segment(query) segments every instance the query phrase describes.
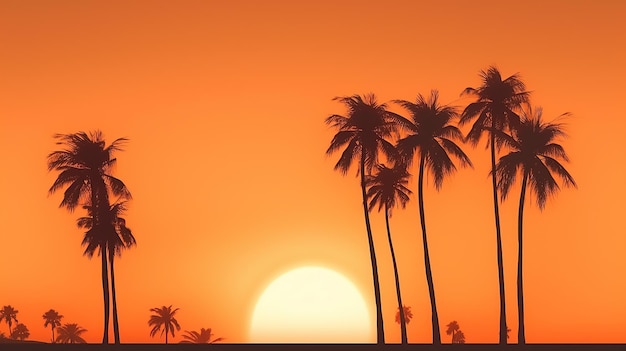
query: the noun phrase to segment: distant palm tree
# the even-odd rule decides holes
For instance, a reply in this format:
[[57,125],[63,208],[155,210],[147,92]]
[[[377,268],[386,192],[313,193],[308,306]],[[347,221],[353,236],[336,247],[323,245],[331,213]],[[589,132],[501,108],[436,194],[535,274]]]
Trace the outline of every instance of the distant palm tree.
[[149,310],[156,314],[151,315],[148,325],[153,327],[150,333],[151,338],[163,327],[161,334],[165,333],[165,343],[168,344],[168,335],[170,332],[174,338],[175,332],[174,328],[179,331],[181,328],[174,316],[179,309],[179,308],[172,310],[172,305],[168,306],[170,307],[163,306],[160,308],[153,308]]
[[465,342],[465,337],[463,331],[459,329],[458,332],[456,332],[454,337],[452,343],[457,344],[464,344]]
[[325,123],[339,129],[326,152],[327,156],[344,147],[341,157],[333,169],[339,170],[345,175],[351,166],[354,160],[359,160],[359,170],[357,174],[361,176],[361,188],[364,214],[372,268],[375,303],[377,314],[377,344],[384,344],[384,333],[382,311],[382,307],[377,264],[367,202],[366,185],[366,177],[374,166],[378,164],[379,152],[385,154],[388,158],[392,158],[395,151],[392,143],[387,140],[397,130],[398,124],[396,123],[399,116],[387,110],[387,105],[378,103],[373,93],[364,98],[358,95],[334,98],[348,107],[348,116],[332,115],[326,119]]
[[87,330],[79,326],[75,323],[69,323],[64,325],[57,328],[57,334],[56,342],[63,343],[87,343],[81,336]]
[[[413,314],[411,310],[411,308],[412,307],[404,305],[402,310],[403,310],[404,315],[406,323],[408,325],[413,317]],[[400,308],[398,308],[395,319],[396,323],[401,323],[400,316]]]
[[366,180],[366,185],[369,186],[367,193],[368,199],[370,199],[369,206],[370,212],[378,203],[378,212],[384,207],[388,240],[390,248],[393,265],[400,322],[402,344],[407,344],[408,342],[404,312],[401,308],[402,304],[400,283],[395,254],[392,241],[389,222],[389,218],[392,213],[392,209],[396,206],[397,202],[404,208],[409,200],[411,192],[406,186],[410,175],[407,171],[405,166],[401,164],[396,164],[393,169],[383,165],[378,165],[376,173],[372,176],[368,176]]
[[462,140],[462,135],[459,129],[451,123],[458,115],[454,107],[439,104],[437,91],[433,90],[428,100],[419,93],[415,103],[403,100],[395,101],[410,112],[411,118],[406,127],[409,131],[409,135],[397,141],[397,148],[407,166],[411,166],[415,154],[419,160],[418,191],[418,203],[422,235],[426,276],[429,291],[431,306],[432,338],[434,345],[441,345],[441,340],[434,286],[427,240],[423,190],[424,176],[425,170],[429,170],[434,177],[434,183],[437,190],[441,188],[444,178],[454,172],[456,168],[449,155],[450,153],[457,158],[462,166],[472,166],[470,159],[456,143],[453,139]]
[[557,123],[544,123],[541,118],[542,114],[541,108],[534,111],[530,106],[524,112],[521,124],[513,133],[513,137],[503,136],[511,150],[507,155],[501,157],[495,168],[502,200],[506,199],[510,189],[518,174],[522,174],[522,181],[518,217],[518,261],[517,284],[518,308],[518,344],[525,344],[524,306],[523,295],[523,238],[522,231],[524,204],[527,185],[530,185],[531,191],[535,194],[537,204],[542,211],[548,197],[555,195],[559,187],[552,173],[559,176],[565,186],[576,186],[574,179],[558,160],[569,161],[563,147],[555,142],[557,138],[565,136],[562,125]]
[[218,342],[223,340],[223,338],[217,338],[213,339],[213,334],[210,327],[207,329],[201,328],[200,332],[194,331],[185,331],[186,334],[182,337],[187,340],[180,341],[183,343],[193,343],[200,344],[213,343]]
[[459,326],[457,322],[458,321],[451,321],[447,326],[446,334],[449,335],[451,335],[451,343],[454,343],[455,339],[455,332],[456,334],[459,330]]
[[96,228],[93,227],[94,212],[92,207],[87,205],[83,206],[88,212],[89,216],[78,218],[77,223],[78,227],[88,229],[83,240],[83,245],[87,247],[85,251],[86,255],[91,258],[96,251],[100,246],[100,238],[105,237],[109,258],[113,312],[113,321],[115,340],[116,344],[120,342],[116,296],[114,266],[114,259],[115,255],[120,256],[123,249],[136,245],[136,241],[130,229],[126,225],[125,219],[121,217],[126,212],[126,200],[112,204],[106,214],[106,221],[111,223],[111,227],[104,233],[98,233]]
[[496,139],[496,131],[505,131],[516,128],[519,124],[519,117],[515,111],[519,110],[522,104],[528,102],[529,92],[525,91],[525,86],[517,74],[511,76],[503,80],[500,73],[496,67],[491,66],[485,71],[481,71],[482,85],[477,88],[466,88],[463,93],[475,96],[476,101],[468,105],[461,115],[459,125],[465,125],[475,118],[477,119],[466,137],[475,147],[485,131],[490,134],[491,165],[494,211],[496,231],[497,257],[499,280],[500,308],[500,319],[499,344],[506,344],[506,313],[501,235],[496,176],[495,172],[496,166],[496,141],[500,146],[500,141]]
[[61,320],[63,316],[53,309],[48,310],[43,316],[44,321],[45,319],[44,327],[46,327],[50,325],[52,333],[52,343],[55,343],[54,329],[59,326],[61,326]]
[[10,335],[12,339],[18,340],[22,340],[27,339],[30,335],[30,333],[27,327],[22,323],[18,323]]
[[5,305],[7,306],[3,306],[2,310],[0,310],[0,321],[2,321],[6,322],[9,328],[9,335],[11,335],[12,331],[12,323],[13,321],[18,322],[16,316],[19,311],[14,309],[11,305]]
[[[88,205],[93,206],[96,210],[92,212],[93,219],[94,235],[98,234],[95,241],[99,249],[99,253],[102,259],[102,276],[104,307],[104,328],[103,343],[108,345],[108,329],[110,304],[107,259],[107,236],[112,235],[113,229],[110,222],[103,218],[109,209],[109,190],[115,195],[125,198],[131,198],[130,193],[123,182],[108,173],[117,160],[112,157],[114,152],[122,150],[121,146],[128,139],[122,138],[116,139],[107,147],[100,131],[96,131],[89,134],[82,132],[71,134],[59,134],[55,135],[58,145],[63,145],[65,149],[52,152],[48,156],[48,171],[56,170],[60,173],[48,192],[53,193],[67,185],[60,207],[65,207],[71,212],[79,203],[81,199],[89,199]],[[120,336],[116,334],[116,344]]]

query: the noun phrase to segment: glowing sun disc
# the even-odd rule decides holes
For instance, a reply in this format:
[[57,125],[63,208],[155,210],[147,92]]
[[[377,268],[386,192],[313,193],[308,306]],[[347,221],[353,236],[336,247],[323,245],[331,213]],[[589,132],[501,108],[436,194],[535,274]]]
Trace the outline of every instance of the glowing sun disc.
[[368,343],[373,342],[374,331],[367,306],[361,294],[352,282],[342,275],[332,270],[319,267],[302,267],[290,271],[277,278],[264,290],[255,307],[252,318],[250,332],[250,341],[254,343]]

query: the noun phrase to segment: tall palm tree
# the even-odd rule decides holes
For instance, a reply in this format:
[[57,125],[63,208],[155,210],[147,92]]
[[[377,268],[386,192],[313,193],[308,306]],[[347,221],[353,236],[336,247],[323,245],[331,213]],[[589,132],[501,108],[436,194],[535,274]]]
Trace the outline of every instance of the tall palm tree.
[[489,134],[490,140],[489,144],[491,156],[491,168],[496,236],[500,302],[500,315],[499,344],[506,344],[506,312],[501,234],[496,175],[496,147],[502,143],[496,137],[498,131],[514,130],[519,124],[519,117],[516,113],[524,103],[528,102],[529,94],[526,90],[525,85],[517,74],[511,76],[503,80],[499,71],[496,67],[492,66],[485,71],[480,72],[482,85],[477,88],[467,87],[463,93],[474,96],[476,100],[468,105],[463,111],[459,122],[461,126],[466,124],[475,118],[476,119],[466,137],[475,147],[485,131]]
[[338,130],[325,154],[329,155],[346,146],[334,168],[345,175],[354,161],[358,159],[361,184],[362,199],[372,270],[374,293],[377,315],[377,344],[384,344],[384,334],[381,298],[377,264],[367,202],[366,185],[366,176],[378,162],[380,151],[389,158],[393,158],[395,151],[393,144],[386,139],[393,135],[398,126],[397,121],[399,116],[387,110],[387,105],[378,103],[374,94],[370,94],[364,98],[358,95],[334,98],[348,107],[348,116],[332,115],[327,118],[325,122]]
[[393,264],[396,292],[400,318],[401,340],[402,344],[408,344],[405,316],[402,307],[401,289],[395,254],[392,241],[389,222],[389,218],[392,213],[392,209],[396,206],[397,202],[404,208],[409,200],[411,192],[407,187],[409,174],[405,166],[401,164],[397,164],[392,169],[384,165],[378,165],[376,172],[373,176],[368,176],[366,180],[366,185],[368,186],[367,195],[370,200],[369,207],[370,212],[378,203],[378,212],[384,207],[385,213],[385,220],[389,245]]
[[119,328],[116,297],[114,266],[114,259],[115,255],[120,256],[123,249],[136,245],[136,241],[130,229],[126,225],[125,219],[121,217],[127,209],[125,200],[112,204],[106,214],[106,221],[111,226],[105,226],[106,230],[102,233],[98,232],[97,228],[93,227],[94,212],[92,207],[87,205],[83,206],[88,212],[89,216],[79,218],[77,221],[78,227],[88,229],[83,240],[83,245],[87,246],[85,253],[88,257],[92,257],[99,247],[99,242],[100,238],[105,238],[109,259],[113,313],[114,338],[116,344],[120,343]]
[[63,343],[86,343],[85,339],[80,336],[88,330],[81,327],[75,323],[66,323],[66,324],[57,328],[57,334],[56,342]]
[[27,339],[30,335],[30,333],[27,327],[22,323],[18,323],[15,327],[10,335],[12,339],[17,340],[22,340]]
[[426,276],[431,304],[431,315],[433,344],[440,345],[441,340],[435,293],[428,247],[425,217],[423,187],[425,170],[433,174],[436,189],[440,190],[444,178],[454,172],[456,168],[449,154],[457,158],[462,166],[472,166],[470,159],[454,141],[463,139],[459,129],[451,123],[458,115],[454,107],[440,104],[438,100],[438,92],[433,90],[428,100],[419,93],[415,103],[403,100],[395,101],[410,113],[411,117],[407,126],[409,134],[397,142],[397,148],[407,166],[411,165],[415,155],[419,160],[418,191],[418,203],[422,235]]
[[500,158],[495,168],[502,200],[506,199],[510,189],[518,174],[522,174],[522,180],[518,216],[518,259],[517,282],[518,312],[518,344],[525,344],[524,304],[523,295],[523,237],[522,233],[524,204],[528,184],[536,197],[536,201],[541,211],[545,206],[547,198],[554,195],[560,189],[553,175],[557,175],[565,186],[576,186],[574,179],[558,160],[569,161],[567,156],[562,146],[556,143],[557,138],[565,136],[562,125],[558,123],[546,123],[542,121],[542,109],[540,108],[534,111],[530,106],[523,112],[521,125],[513,133],[512,137],[503,136],[511,150],[508,154]]
[[[402,309],[402,313],[404,314],[404,317],[407,325],[408,325],[413,317],[413,314],[411,310],[411,308],[412,307],[404,305]],[[400,314],[401,309],[399,308],[398,308],[395,319],[396,323],[401,323],[401,321],[400,317],[401,313]]]
[[106,235],[110,235],[112,229],[110,223],[104,219],[109,208],[109,191],[118,197],[131,198],[130,193],[122,181],[108,173],[116,162],[113,156],[114,152],[121,151],[121,146],[128,140],[124,138],[117,139],[107,146],[100,131],[96,131],[89,134],[82,132],[71,134],[56,134],[57,144],[65,148],[48,154],[48,171],[56,170],[60,172],[57,178],[49,190],[49,194],[67,186],[60,207],[66,207],[71,213],[82,199],[89,200],[89,205],[97,209],[92,212],[94,233],[100,233],[103,237],[98,236],[97,244],[101,258],[104,307],[104,328],[103,343],[108,344],[108,331],[110,302],[108,278]]
[[179,309],[179,308],[172,310],[172,305],[168,306],[169,307],[163,306],[160,308],[153,308],[149,310],[156,314],[151,315],[148,324],[153,327],[150,333],[151,338],[163,327],[161,334],[165,333],[165,343],[168,344],[168,335],[170,332],[174,338],[175,334],[175,329],[180,330],[181,328],[178,322],[174,316]]
[[455,335],[459,330],[459,326],[457,321],[452,321],[445,327],[447,327],[446,332],[447,335],[451,335],[451,343],[454,343],[455,339]]
[[180,341],[182,343],[189,343],[204,344],[209,343],[209,344],[221,341],[224,339],[222,337],[213,339],[213,334],[210,327],[207,329],[201,328],[200,332],[194,331],[185,331],[186,334],[182,337],[187,340]]
[[50,325],[52,333],[52,343],[55,343],[54,329],[59,326],[61,326],[61,320],[63,317],[63,315],[59,315],[59,313],[53,309],[51,309],[48,311],[42,316],[45,321],[44,326],[46,328],[49,324]]
[[9,328],[9,335],[11,335],[12,331],[12,324],[14,320],[17,324],[18,322],[16,316],[19,311],[14,309],[11,305],[5,305],[7,306],[3,306],[2,310],[0,310],[0,321],[2,321],[6,322]]

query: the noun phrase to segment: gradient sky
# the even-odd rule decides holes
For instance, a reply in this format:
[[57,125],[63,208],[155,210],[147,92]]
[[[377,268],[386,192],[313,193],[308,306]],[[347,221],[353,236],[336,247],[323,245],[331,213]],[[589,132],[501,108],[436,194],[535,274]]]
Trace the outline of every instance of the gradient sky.
[[[504,4],[500,1],[388,1],[379,3],[363,1],[44,1],[4,0],[0,2],[0,158],[1,303],[19,309],[18,319],[29,327],[32,339],[48,341],[51,330],[43,328],[42,314],[51,307],[88,330],[84,338],[93,343],[102,339],[102,296],[99,260],[82,257],[82,233],[74,224],[80,213],[58,208],[63,193],[46,195],[57,174],[46,170],[46,156],[56,148],[53,134],[101,129],[109,142],[118,137],[130,138],[114,172],[128,185],[134,197],[126,218],[139,244],[115,262],[121,331],[123,342],[161,342],[149,337],[149,308],[170,304],[180,308],[177,317],[185,331],[209,327],[228,342],[247,342],[252,309],[264,288],[281,273],[302,265],[320,265],[340,272],[355,283],[373,307],[371,273],[358,182],[352,170],[345,178],[332,169],[339,155],[324,156],[334,132],[322,122],[328,115],[347,112],[333,97],[374,92],[380,100],[410,99],[438,88],[442,102],[464,107],[469,101],[459,95],[465,87],[480,85],[479,71],[496,64],[505,77],[518,72],[548,120],[568,111],[567,138],[562,142],[572,161],[566,166],[579,184],[578,189],[564,189],[540,212],[534,204],[525,211],[525,271],[526,337],[528,342],[626,342],[626,262],[623,200],[626,196],[623,109],[626,50],[626,1],[528,1]],[[483,142],[475,149],[464,146],[476,168],[459,170],[437,193],[430,182],[425,194],[429,243],[441,326],[457,319],[469,342],[498,342],[498,286],[488,153]],[[421,250],[416,198],[403,210],[395,210],[392,222],[405,304],[412,306],[415,317],[408,327],[411,342],[430,342],[430,311]],[[518,184],[502,207],[508,326],[515,343],[517,327],[515,287]],[[387,341],[399,342],[399,327],[392,321],[397,307],[383,217],[375,213],[372,222],[379,260]]]

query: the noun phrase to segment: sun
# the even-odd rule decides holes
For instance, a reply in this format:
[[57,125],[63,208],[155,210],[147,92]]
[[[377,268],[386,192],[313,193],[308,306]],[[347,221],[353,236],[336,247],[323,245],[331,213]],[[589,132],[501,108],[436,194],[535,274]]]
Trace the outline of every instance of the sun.
[[264,290],[257,303],[252,316],[250,331],[250,341],[254,343],[367,343],[374,342],[374,331],[367,305],[360,292],[352,282],[340,273],[326,268],[311,266],[294,269],[278,277]]

